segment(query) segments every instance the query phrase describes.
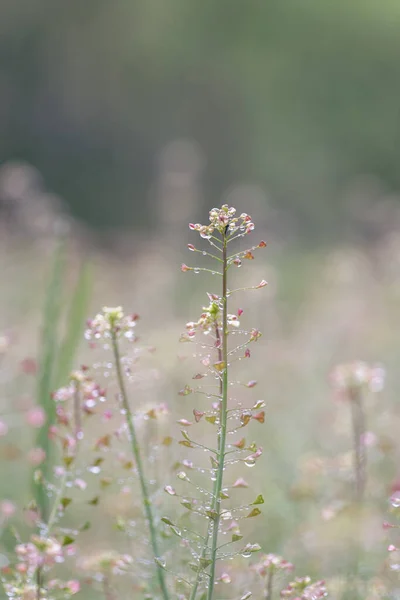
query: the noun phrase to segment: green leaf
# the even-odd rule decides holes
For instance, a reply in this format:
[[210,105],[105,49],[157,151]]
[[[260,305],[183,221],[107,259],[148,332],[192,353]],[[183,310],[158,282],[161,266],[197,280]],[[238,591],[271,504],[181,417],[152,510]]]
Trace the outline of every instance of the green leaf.
[[161,520],[163,522],[167,524],[167,525],[174,526],[174,524],[170,519],[166,517],[162,517]]
[[203,570],[207,568],[212,562],[212,559],[200,558],[199,562],[201,567]]
[[89,528],[90,530],[91,525],[90,521],[86,521],[79,529],[80,532],[87,531]]
[[62,504],[63,509],[67,508],[72,502],[72,499],[68,497],[63,497],[60,502],[61,506]]
[[253,503],[250,504],[252,505],[257,505],[264,504],[264,499],[262,495],[261,494],[257,496],[257,497]]
[[100,484],[101,488],[105,489],[106,488],[112,484],[113,480],[111,477],[104,477],[100,479]]
[[215,520],[216,520],[218,515],[217,511],[213,510],[208,510],[207,509],[206,514],[210,519]]
[[261,546],[257,543],[253,544],[248,543],[243,550],[243,553],[253,553],[257,552],[261,550]]
[[180,537],[182,537],[182,534],[180,529],[174,526],[170,526],[171,531],[177,536]]
[[232,536],[232,537],[231,541],[234,542],[241,540],[243,537],[243,535],[235,533]]
[[163,569],[167,568],[166,567],[166,562],[165,560],[161,558],[155,557],[154,560],[157,565]]
[[263,408],[265,407],[265,403],[264,400],[259,400],[254,404],[253,408],[254,410],[258,409]]
[[70,536],[66,535],[63,539],[62,544],[63,547],[71,544],[75,542],[75,539]]
[[191,442],[187,440],[183,440],[179,442],[179,444],[189,448],[193,448],[194,447],[191,443]]
[[210,461],[212,466],[213,467],[211,468],[218,469],[219,465],[218,461],[212,456],[210,456]]
[[119,531],[125,531],[126,529],[126,520],[124,519],[120,516],[119,515],[116,519],[116,521],[115,528]]
[[95,497],[88,502],[89,505],[97,506],[99,503],[99,496],[97,496]]
[[261,512],[260,509],[256,508],[254,508],[247,516],[246,518],[250,518],[258,516]]

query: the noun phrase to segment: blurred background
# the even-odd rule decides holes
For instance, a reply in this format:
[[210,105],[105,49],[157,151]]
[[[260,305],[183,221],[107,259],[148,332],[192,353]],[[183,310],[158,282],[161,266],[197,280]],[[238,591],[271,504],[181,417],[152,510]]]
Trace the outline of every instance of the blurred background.
[[[13,503],[29,495],[27,451],[38,443],[28,416],[73,365],[94,361],[82,341],[84,321],[105,305],[120,305],[141,315],[141,336],[157,348],[153,366],[159,374],[156,400],[169,403],[173,418],[191,415],[176,395],[192,372],[180,360],[179,334],[188,320],[195,319],[215,281],[180,273],[179,265],[194,257],[186,254],[186,242],[196,243],[186,223],[206,221],[209,208],[227,202],[252,215],[256,226],[253,243],[265,238],[268,248],[233,277],[240,283],[253,285],[265,277],[270,285],[256,295],[241,299],[248,327],[258,327],[265,333],[243,377],[255,378],[268,407],[267,425],[254,431],[264,447],[262,466],[250,473],[266,499],[265,520],[258,530],[264,551],[280,552],[303,570],[332,580],[333,597],[341,598],[348,523],[341,513],[350,483],[351,424],[347,405],[334,402],[327,377],[334,364],[356,359],[383,364],[388,372],[386,389],[369,407],[368,427],[371,431],[369,499],[365,543],[369,552],[364,571],[372,595],[383,580],[387,541],[381,527],[391,490],[400,488],[398,429],[400,257],[400,69],[400,4],[395,0],[338,0],[329,3],[316,0],[141,0],[122,1],[2,0],[0,7],[0,325],[1,385],[0,408],[1,497]],[[50,317],[59,327],[51,340],[46,325]]]

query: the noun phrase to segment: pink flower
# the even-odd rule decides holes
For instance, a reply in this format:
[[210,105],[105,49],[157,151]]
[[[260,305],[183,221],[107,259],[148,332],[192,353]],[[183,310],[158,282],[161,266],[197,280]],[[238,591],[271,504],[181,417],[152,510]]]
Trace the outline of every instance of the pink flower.
[[266,280],[262,280],[256,287],[256,289],[259,289],[264,287],[268,285],[267,281]]
[[193,270],[184,263],[182,263],[181,267],[181,271],[184,272],[188,272],[186,271]]
[[3,500],[0,504],[0,512],[2,516],[6,519],[8,519],[12,517],[16,510],[14,503],[9,500]]
[[262,335],[260,331],[256,329],[252,329],[250,335],[250,342],[253,341],[257,341],[261,336]]
[[0,420],[0,437],[5,436],[8,432],[8,427],[6,423],[4,421]]
[[238,478],[235,482],[232,487],[237,488],[246,488],[248,487],[248,483],[242,478]]
[[76,480],[75,478],[74,484],[76,487],[82,490],[86,489],[87,485],[87,484],[83,479],[77,478]]
[[26,416],[26,420],[29,426],[36,428],[39,428],[43,426],[46,420],[46,416],[43,408],[39,406],[35,406],[29,410]]
[[40,465],[45,459],[46,455],[45,451],[42,448],[38,447],[37,448],[33,448],[29,451],[27,456],[28,460],[31,465],[36,466]]
[[248,388],[252,388],[256,386],[257,385],[257,381],[253,380],[250,381],[246,384]]
[[79,592],[80,590],[80,585],[79,581],[75,580],[71,580],[67,582],[67,586],[68,590],[71,594],[75,594]]
[[25,359],[21,361],[21,370],[22,370],[24,374],[31,375],[35,375],[37,372],[37,364],[35,360],[31,358],[25,358]]
[[373,432],[367,431],[361,436],[361,440],[362,445],[368,447],[372,447],[376,445],[377,441],[377,437]]

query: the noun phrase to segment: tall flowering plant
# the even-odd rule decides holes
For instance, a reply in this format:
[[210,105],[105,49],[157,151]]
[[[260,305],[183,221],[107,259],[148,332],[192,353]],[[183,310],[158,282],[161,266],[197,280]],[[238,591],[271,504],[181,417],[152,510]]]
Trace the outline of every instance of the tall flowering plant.
[[[260,289],[268,284],[264,280],[250,288],[229,289],[229,269],[240,267],[243,261],[254,259],[254,250],[267,246],[264,241],[243,251],[231,252],[231,246],[234,241],[245,237],[255,229],[250,216],[244,213],[237,217],[235,208],[224,206],[210,210],[208,225],[190,224],[190,229],[197,232],[211,247],[211,251],[196,248],[192,243],[188,245],[189,250],[211,258],[215,265],[215,269],[182,265],[181,271],[198,273],[202,271],[214,274],[219,278],[219,290],[207,294],[208,302],[198,319],[187,323],[186,330],[181,337],[181,341],[194,344],[199,348],[200,371],[193,376],[193,383],[184,387],[180,393],[181,397],[195,394],[206,399],[193,409],[193,421],[181,420],[183,427],[181,445],[191,451],[205,452],[209,460],[207,468],[188,459],[182,461],[183,470],[178,472],[179,489],[172,485],[166,486],[165,491],[169,494],[180,498],[181,504],[192,516],[205,522],[203,534],[192,534],[188,527],[180,528],[167,517],[163,521],[183,539],[183,543],[190,553],[189,567],[195,574],[193,578],[185,581],[190,591],[180,597],[194,600],[198,597],[210,599],[215,598],[215,587],[217,583],[229,583],[231,579],[229,573],[216,571],[218,562],[239,554],[248,558],[261,547],[257,544],[241,544],[240,523],[241,519],[257,517],[261,512],[259,506],[264,503],[263,495],[258,495],[251,504],[236,506],[229,501],[233,488],[248,487],[243,477],[232,481],[230,466],[242,463],[252,468],[263,450],[254,443],[248,443],[241,432],[252,420],[262,424],[265,418],[264,401],[260,400],[245,406],[235,400],[235,384],[252,388],[257,384],[253,380],[241,385],[231,380],[231,372],[235,361],[250,358],[250,346],[260,338],[261,334],[257,329],[244,330],[239,322],[244,310],[236,307],[233,311],[230,306],[237,293],[246,289]],[[189,432],[189,427],[205,421],[215,427],[215,444],[209,447],[199,442],[197,437]],[[208,479],[208,484],[198,485],[199,472]],[[199,496],[194,496],[185,490],[194,486]],[[246,591],[243,598],[248,597]]]

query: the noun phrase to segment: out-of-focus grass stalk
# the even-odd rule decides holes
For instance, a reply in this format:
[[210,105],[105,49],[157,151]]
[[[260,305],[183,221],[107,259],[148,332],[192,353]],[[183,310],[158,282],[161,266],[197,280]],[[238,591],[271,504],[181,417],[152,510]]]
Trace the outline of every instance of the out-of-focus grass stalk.
[[[141,453],[134,425],[132,412],[129,402],[122,370],[121,360],[116,330],[112,326],[111,333],[112,345],[119,389],[126,420],[128,427],[132,452],[135,460],[140,484],[144,508],[148,524],[152,549],[155,559],[159,559],[160,555],[159,550],[156,530],[152,508],[142,461]],[[169,600],[169,595],[162,566],[156,561],[157,576],[164,600]]]
[[65,336],[61,346],[57,362],[57,370],[55,380],[56,387],[62,385],[72,368],[74,362],[74,358],[80,343],[87,313],[88,304],[90,299],[92,276],[91,265],[87,258],[81,265],[79,274],[70,305],[67,318],[67,324]]
[[[56,356],[58,341],[58,332],[63,292],[63,283],[66,264],[66,240],[60,240],[56,249],[46,295],[44,307],[38,382],[37,387],[37,404],[43,408],[46,418],[44,425],[40,428],[36,441],[36,445],[44,450],[45,458],[41,468],[45,480],[49,480],[51,473],[51,460],[49,454],[49,445],[48,428],[55,422],[55,406],[51,398],[51,394],[53,387]],[[44,484],[34,484],[34,495],[42,520],[46,521],[48,517],[49,501]]]
[[274,573],[272,565],[268,570],[267,578],[267,582],[265,592],[265,599],[268,600],[272,600],[273,588],[273,575]]
[[362,503],[364,498],[367,478],[366,467],[366,454],[364,444],[364,439],[366,431],[366,421],[362,393],[359,389],[353,389],[350,394],[351,414],[352,418],[354,453],[354,473],[355,483],[354,496],[357,503]]
[[[50,448],[48,434],[48,428],[55,422],[55,407],[50,395],[54,389],[62,384],[72,367],[75,354],[79,344],[87,310],[91,286],[90,264],[86,261],[82,264],[77,282],[71,300],[66,323],[66,331],[64,340],[60,342],[59,328],[63,303],[67,245],[66,240],[62,239],[58,243],[55,254],[45,299],[38,382],[37,393],[37,404],[43,408],[47,420],[38,433],[36,445],[45,451],[45,459],[41,467],[44,481],[48,481],[51,477],[52,458],[49,454]],[[34,495],[42,519],[46,520],[48,513],[48,498],[43,484],[35,484]]]
[[361,537],[362,539],[362,513],[365,497],[365,493],[367,481],[367,463],[365,446],[366,420],[363,392],[360,388],[354,388],[348,391],[350,401],[353,439],[353,453],[354,487],[353,494],[357,512],[355,516],[355,524],[354,539],[352,545],[350,564],[350,572],[348,577],[348,581],[343,600],[357,600],[360,598],[359,591],[360,562],[362,558]]

